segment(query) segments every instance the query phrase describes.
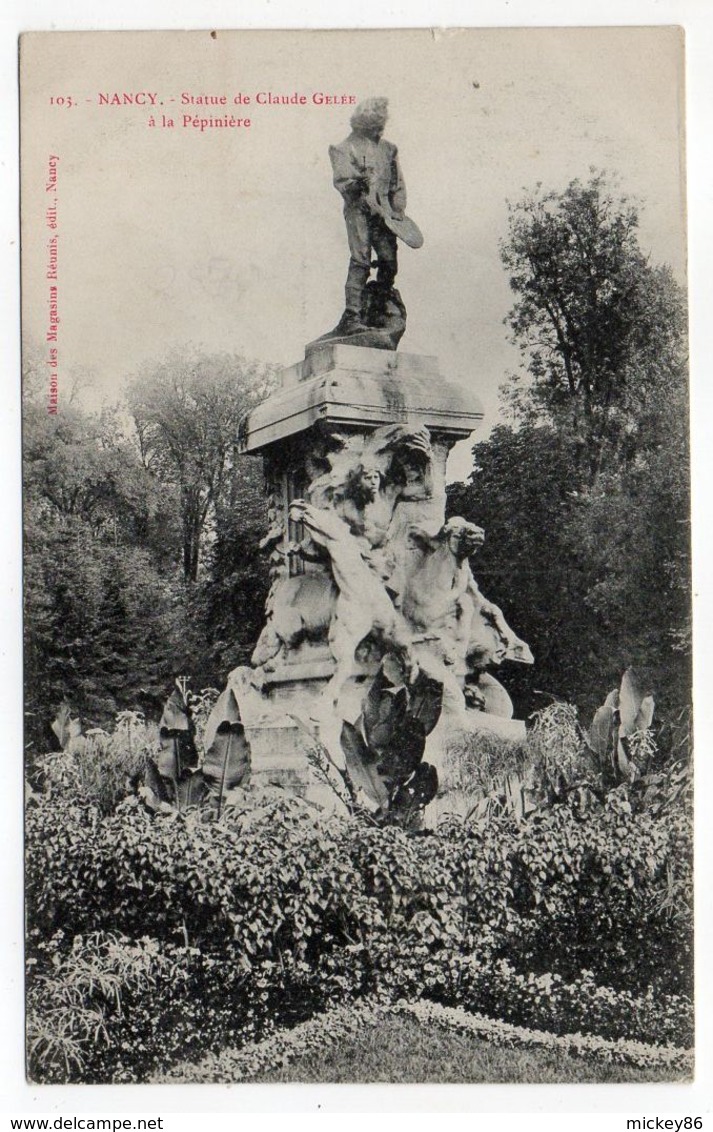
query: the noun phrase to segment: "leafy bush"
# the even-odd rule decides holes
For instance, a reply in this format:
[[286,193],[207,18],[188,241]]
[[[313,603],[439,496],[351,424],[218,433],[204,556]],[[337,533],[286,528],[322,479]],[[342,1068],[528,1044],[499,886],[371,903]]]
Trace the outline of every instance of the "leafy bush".
[[[586,753],[574,710],[557,704],[539,714],[525,745],[512,749],[494,741],[462,748],[460,765],[474,795],[487,803],[481,820],[446,819],[436,831],[415,833],[362,820],[320,817],[313,806],[272,787],[231,789],[219,820],[198,808],[149,810],[138,794],[116,801],[154,756],[159,740],[138,715],[123,713],[113,735],[73,736],[62,754],[44,757],[27,812],[27,875],[30,971],[28,1003],[31,1072],[40,1080],[143,1080],[178,1060],[261,1039],[277,1026],[293,1026],[336,1003],[364,998],[383,1003],[422,998],[563,1034],[578,1030],[601,1037],[687,1045],[691,1026],[691,774],[687,758],[661,763],[635,781],[582,799]],[[204,717],[214,695],[205,693]]]
[[[162,735],[160,727],[145,720],[143,712],[126,710],[116,714],[113,729],[91,728],[83,735],[79,721],[71,718],[68,708],[63,705],[52,728],[61,744],[63,750],[31,758],[27,769],[31,785],[51,794],[97,805],[103,814],[110,814],[130,793],[145,793],[146,781],[154,781],[162,764],[162,753],[172,740]],[[219,692],[209,688],[195,694],[187,690],[185,678],[179,678],[177,684],[183,687],[190,710],[192,750],[196,762],[202,766],[206,755],[204,739],[207,721]]]
[[60,798],[72,798],[96,805],[105,814],[110,814],[142,778],[149,758],[155,757],[158,747],[158,730],[155,725],[147,724],[142,713],[134,711],[123,711],[117,715],[112,733],[98,728],[71,737],[62,751],[34,758],[31,773],[32,780],[51,795]]
[[[175,1058],[257,1038],[275,1024],[294,1024],[336,1001],[372,994],[384,1001],[423,996],[497,1014],[516,1023],[681,1044],[689,1023],[691,932],[690,825],[683,806],[661,815],[634,813],[623,791],[584,817],[571,807],[557,806],[520,823],[505,817],[485,823],[446,822],[437,832],[416,835],[346,819],[316,820],[309,806],[284,794],[245,790],[244,805],[234,800],[220,821],[204,822],[198,811],[152,815],[132,796],[107,816],[87,798],[35,795],[27,814],[27,879],[35,978],[55,977],[71,959],[71,940],[118,933],[131,949],[146,937],[170,966],[155,971],[161,988],[150,996],[122,990],[122,1016],[99,1007],[111,1040],[84,1051],[81,1070],[72,1056],[49,1058],[51,1072],[92,1080],[139,1079]],[[50,961],[38,944],[64,932]],[[87,1010],[97,1010],[97,989],[81,998]]]

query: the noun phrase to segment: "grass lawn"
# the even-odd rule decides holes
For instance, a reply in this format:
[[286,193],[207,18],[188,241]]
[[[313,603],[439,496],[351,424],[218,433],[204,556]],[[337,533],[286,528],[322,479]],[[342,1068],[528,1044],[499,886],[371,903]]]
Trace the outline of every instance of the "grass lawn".
[[663,1070],[646,1070],[563,1056],[559,1052],[497,1047],[475,1037],[458,1034],[434,1025],[422,1025],[413,1018],[385,1018],[377,1024],[365,1025],[358,1036],[328,1044],[322,1051],[295,1058],[288,1066],[251,1078],[254,1082],[313,1083],[512,1083],[645,1083],[672,1080],[671,1072]]

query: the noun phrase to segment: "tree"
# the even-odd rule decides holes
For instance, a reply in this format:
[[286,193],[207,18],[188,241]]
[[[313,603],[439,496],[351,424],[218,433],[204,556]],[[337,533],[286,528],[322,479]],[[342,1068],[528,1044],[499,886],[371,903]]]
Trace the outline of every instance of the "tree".
[[[610,675],[605,659],[596,654],[599,637],[595,618],[585,603],[589,575],[585,556],[567,535],[572,502],[570,491],[572,452],[568,438],[551,425],[524,424],[516,429],[503,425],[495,427],[489,439],[474,446],[475,468],[467,484],[452,485],[448,490],[448,514],[457,514],[485,528],[485,543],[471,564],[481,591],[502,608],[509,623],[530,644],[535,655],[535,666],[507,665],[502,675],[521,715],[525,715],[548,702],[540,697],[541,692],[571,701],[581,701],[594,668],[596,675],[591,703],[597,702],[598,684]],[[616,676],[616,663],[610,671]]]
[[58,415],[48,415],[42,404],[26,402],[23,411],[24,434],[23,455],[25,491],[28,499],[57,515],[84,521],[96,536],[105,535],[116,543],[129,541],[143,545],[150,544],[162,557],[171,558],[175,553],[178,530],[172,516],[176,504],[170,495],[142,465],[134,445],[124,438],[116,410],[106,409],[98,414],[90,414],[67,404]]
[[598,172],[585,184],[574,180],[562,194],[535,192],[510,209],[510,229],[501,251],[516,300],[506,321],[521,352],[522,367],[503,388],[513,423],[496,428],[488,440],[474,447],[476,467],[469,484],[451,489],[449,507],[486,528],[486,544],[473,566],[487,594],[500,603],[536,654],[535,668],[516,677],[526,710],[536,706],[535,687],[590,707],[630,663],[649,668],[659,705],[670,714],[690,702],[690,626],[689,497],[685,308],[682,294],[668,268],[652,265],[637,244],[638,211],[626,197],[617,196]]
[[523,391],[521,380],[511,401],[517,417],[548,419],[572,434],[576,465],[592,483],[600,471],[634,457],[652,438],[647,435],[652,416],[660,418],[662,394],[685,385],[685,316],[682,296],[668,268],[652,266],[637,243],[638,212],[627,196],[615,196],[603,173],[594,173],[587,184],[575,180],[560,194],[538,190],[510,209],[509,233],[500,250],[516,300],[507,320],[523,358],[523,368],[529,379]]
[[[270,367],[250,366],[229,355],[170,359],[151,369],[130,393],[138,439],[126,439],[127,417],[117,408],[91,413],[65,402],[57,415],[47,415],[33,354],[28,353],[24,389],[25,582],[25,649],[28,740],[41,748],[47,741],[45,726],[64,699],[87,723],[104,724],[121,707],[157,711],[175,675],[185,672],[200,685],[223,682],[227,670],[248,657],[260,627],[268,581],[259,546],[266,519],[260,461],[236,455],[239,419],[263,392],[270,377]],[[203,567],[197,583],[199,553]]]
[[58,415],[50,416],[42,403],[28,400],[24,413],[25,687],[28,741],[40,747],[46,743],[46,726],[64,699],[89,723],[105,723],[120,707],[158,708],[176,668],[183,667],[190,637],[181,577],[175,568],[178,529],[171,519],[172,500],[142,466],[134,447],[123,440],[115,413],[89,414],[66,404]]
[[189,352],[174,352],[163,362],[145,366],[129,388],[128,401],[135,425],[143,465],[162,482],[174,487],[178,493],[183,545],[183,570],[186,581],[197,581],[201,551],[210,526],[222,501],[230,496],[232,472],[236,465],[238,430],[241,419],[266,393],[271,383],[272,369],[227,353],[206,355],[193,350]]

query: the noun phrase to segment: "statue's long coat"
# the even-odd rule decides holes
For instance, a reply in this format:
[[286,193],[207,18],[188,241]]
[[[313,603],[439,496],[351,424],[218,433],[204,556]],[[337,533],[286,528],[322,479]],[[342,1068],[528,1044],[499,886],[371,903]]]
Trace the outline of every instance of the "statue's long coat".
[[343,142],[329,147],[330,160],[332,164],[334,184],[343,197],[346,205],[352,205],[358,200],[360,193],[356,180],[365,173],[377,194],[384,201],[388,200],[396,214],[404,213],[406,205],[406,189],[399,164],[397,147],[391,142],[381,139],[378,143],[360,133],[352,132]]

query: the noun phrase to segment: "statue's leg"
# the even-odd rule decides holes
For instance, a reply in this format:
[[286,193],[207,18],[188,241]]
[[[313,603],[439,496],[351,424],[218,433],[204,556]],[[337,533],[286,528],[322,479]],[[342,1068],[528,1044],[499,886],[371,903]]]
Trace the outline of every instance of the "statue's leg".
[[340,694],[343,688],[353,671],[356,650],[359,640],[355,640],[355,634],[340,620],[338,612],[334,615],[330,626],[328,639],[330,649],[336,663],[335,670],[323,693],[325,700],[330,703],[333,708],[337,707]]
[[344,211],[350,254],[350,261],[345,289],[346,311],[361,318],[364,294],[370,270],[371,258],[371,245],[369,231],[369,218],[362,209],[354,206],[347,206]]
[[380,218],[372,216],[370,226],[371,241],[378,259],[377,282],[379,289],[386,296],[392,287],[396,278],[398,265],[397,258],[397,238],[386,226]]
[[373,216],[370,220],[371,241],[377,256],[377,275],[372,294],[368,319],[371,325],[381,327],[385,325],[387,303],[392,292],[397,270],[397,243],[395,235],[388,229],[380,218]]

